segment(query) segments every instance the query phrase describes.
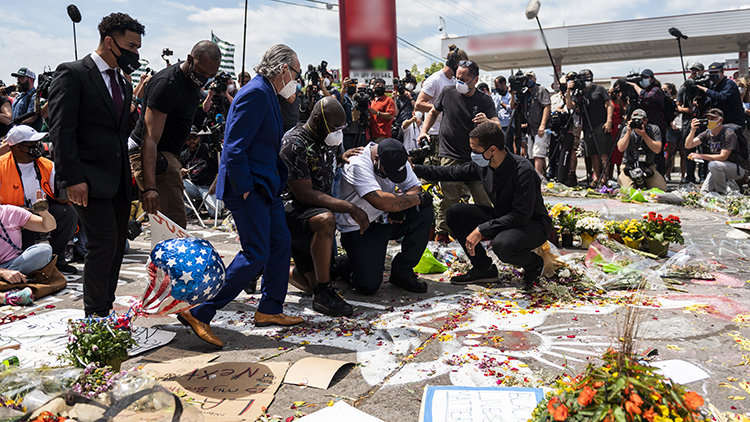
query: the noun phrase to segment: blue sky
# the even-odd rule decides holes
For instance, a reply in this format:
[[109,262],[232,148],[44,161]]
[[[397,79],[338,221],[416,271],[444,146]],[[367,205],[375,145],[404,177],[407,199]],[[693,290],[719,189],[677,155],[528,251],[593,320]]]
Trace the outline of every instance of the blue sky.
[[[103,16],[116,11],[128,13],[147,27],[140,56],[151,62],[151,67],[158,70],[165,66],[159,54],[166,46],[175,52],[174,58],[184,58],[195,43],[210,36],[212,30],[221,38],[236,44],[236,71],[241,69],[243,17],[244,2],[235,0],[72,0],[80,9],[83,19],[77,26],[79,58],[92,51],[98,43],[97,25]],[[312,7],[293,6],[268,0],[249,0],[246,67],[250,71],[268,47],[276,43],[285,43],[297,51],[303,67],[327,60],[331,69],[340,67],[340,51],[337,7],[328,12],[323,5],[310,0],[286,0]],[[9,74],[26,65],[39,74],[45,66],[55,67],[59,62],[74,60],[72,24],[66,12],[68,1],[52,0],[29,0],[22,2],[5,0],[0,5],[0,14],[3,18],[0,48],[3,58],[0,62],[0,78],[7,84],[16,82]],[[435,0],[397,0],[397,23],[399,36],[435,55],[440,56],[439,15],[445,19],[448,35],[455,36],[536,28],[535,22],[526,20],[523,14],[527,1]],[[631,0],[623,2],[580,0],[542,0],[540,18],[543,25],[548,27],[734,9],[750,6],[750,0],[667,0],[663,1]],[[664,59],[632,63],[608,63],[589,66],[598,78],[623,74],[634,68],[650,67],[656,71],[677,70],[679,66],[679,59]],[[399,46],[399,68],[410,68],[414,62],[422,69],[433,61],[415,50]],[[548,86],[552,67],[535,70],[541,82]],[[707,64],[717,59],[737,58],[733,56],[688,58],[702,60]]]

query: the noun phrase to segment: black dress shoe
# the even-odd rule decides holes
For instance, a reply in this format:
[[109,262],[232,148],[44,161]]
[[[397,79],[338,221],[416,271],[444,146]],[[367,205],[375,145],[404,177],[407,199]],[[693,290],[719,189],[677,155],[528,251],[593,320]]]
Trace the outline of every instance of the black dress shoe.
[[498,272],[496,265],[492,264],[490,268],[486,270],[482,270],[475,267],[472,267],[466,274],[455,276],[450,279],[450,284],[460,285],[464,285],[476,283],[493,282],[497,282]]
[[422,293],[427,292],[428,288],[427,284],[423,281],[419,280],[416,274],[411,274],[410,276],[402,278],[391,276],[389,283],[393,285],[401,288],[407,291],[417,293]]
[[66,262],[56,263],[56,268],[62,273],[68,275],[73,275],[77,274],[78,270],[77,268],[71,265]]
[[316,292],[313,296],[313,309],[317,312],[330,316],[338,317],[339,316],[351,316],[353,313],[353,307],[342,299],[340,295],[335,290],[330,283],[319,284],[316,288]]

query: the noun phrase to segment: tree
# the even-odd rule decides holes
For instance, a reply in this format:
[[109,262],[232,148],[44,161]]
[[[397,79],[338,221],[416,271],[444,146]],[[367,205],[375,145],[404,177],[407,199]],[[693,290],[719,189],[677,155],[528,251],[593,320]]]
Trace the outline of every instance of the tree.
[[425,77],[427,77],[439,71],[444,67],[444,63],[433,62],[430,66],[425,68],[424,71]]
[[424,69],[424,72],[420,72],[416,64],[413,64],[410,71],[411,71],[412,76],[416,79],[417,83],[420,83],[430,75],[442,69],[444,65],[443,63],[433,62],[432,64]]

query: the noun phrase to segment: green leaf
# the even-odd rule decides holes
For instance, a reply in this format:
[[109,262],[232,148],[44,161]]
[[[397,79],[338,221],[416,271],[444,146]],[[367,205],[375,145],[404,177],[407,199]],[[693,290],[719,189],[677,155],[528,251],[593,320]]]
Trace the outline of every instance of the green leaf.
[[615,419],[616,422],[627,422],[625,413],[622,408],[618,406],[614,408],[614,412],[613,412]]

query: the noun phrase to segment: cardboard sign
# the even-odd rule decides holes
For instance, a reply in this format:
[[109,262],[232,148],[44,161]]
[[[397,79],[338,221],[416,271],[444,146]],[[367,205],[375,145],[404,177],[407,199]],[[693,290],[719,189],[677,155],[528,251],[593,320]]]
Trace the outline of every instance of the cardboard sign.
[[212,361],[218,357],[218,354],[208,354],[187,350],[177,349],[172,347],[166,346],[150,354],[143,356],[143,359],[153,362],[165,363],[166,362],[177,363],[200,364],[204,364]]
[[291,367],[284,379],[284,384],[301,385],[322,389],[327,389],[335,374],[345,365],[354,364],[353,362],[325,359],[314,357],[309,357],[300,360]]
[[170,391],[179,395],[184,394],[187,401],[199,407],[206,420],[237,421],[255,421],[272,401],[289,366],[289,362],[275,363],[263,363],[229,362],[230,363],[200,364],[171,363],[148,364],[143,367],[158,372],[161,384]]
[[343,401],[339,401],[332,406],[324,408],[309,415],[303,417],[298,420],[300,422],[350,422],[354,421],[359,422],[383,422],[382,420],[370,415],[355,408]]
[[194,237],[185,231],[179,226],[159,211],[157,211],[157,214],[149,214],[150,227],[151,231],[151,250],[160,242],[168,239],[188,237]]
[[143,327],[134,327],[135,329],[133,336],[138,345],[128,350],[130,356],[132,357],[150,350],[160,347],[169,343],[176,336],[176,332]]
[[424,422],[492,421],[515,422],[526,422],[531,418],[531,414],[543,397],[543,390],[538,388],[468,387],[444,386],[427,386],[424,391],[419,421]]
[[709,378],[709,374],[700,368],[688,362],[681,360],[666,360],[652,363],[651,365],[661,369],[656,373],[660,373],[666,377],[671,378],[675,383],[682,384],[686,384]]

